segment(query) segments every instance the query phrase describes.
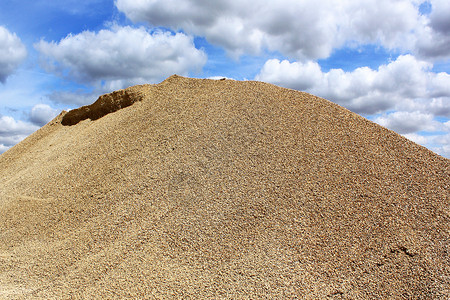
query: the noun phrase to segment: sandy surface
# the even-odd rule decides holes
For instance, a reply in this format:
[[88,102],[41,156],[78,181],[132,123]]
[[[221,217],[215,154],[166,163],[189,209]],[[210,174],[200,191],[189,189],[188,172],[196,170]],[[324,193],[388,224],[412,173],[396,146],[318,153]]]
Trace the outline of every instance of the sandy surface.
[[[136,86],[107,97],[109,101],[81,109],[70,118],[64,113],[22,142],[0,156],[0,299],[128,298],[187,299],[209,298],[330,299],[448,299],[450,295],[450,161],[329,101],[307,94],[259,82],[215,81],[172,76],[160,84]],[[61,125],[64,118],[75,125]]]

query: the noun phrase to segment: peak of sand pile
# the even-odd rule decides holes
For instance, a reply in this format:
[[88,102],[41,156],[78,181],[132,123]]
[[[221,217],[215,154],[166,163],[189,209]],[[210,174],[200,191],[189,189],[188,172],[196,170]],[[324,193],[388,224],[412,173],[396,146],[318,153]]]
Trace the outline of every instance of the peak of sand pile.
[[450,296],[449,231],[449,161],[402,137],[324,99],[260,82],[192,79],[174,76],[159,84],[136,86],[101,97],[92,105],[62,114],[22,142],[0,156],[0,299],[127,298],[203,298],[394,299],[445,299]]

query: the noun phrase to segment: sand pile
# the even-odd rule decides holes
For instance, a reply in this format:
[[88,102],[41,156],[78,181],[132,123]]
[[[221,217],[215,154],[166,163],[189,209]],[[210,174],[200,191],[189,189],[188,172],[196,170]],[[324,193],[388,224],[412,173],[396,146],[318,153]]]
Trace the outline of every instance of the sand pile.
[[160,84],[137,86],[100,98],[97,104],[61,115],[25,140],[0,156],[0,299],[45,298],[196,298],[401,299],[448,299],[450,295],[450,224],[449,209],[450,161],[329,101],[307,94],[259,82],[215,81],[172,76]]

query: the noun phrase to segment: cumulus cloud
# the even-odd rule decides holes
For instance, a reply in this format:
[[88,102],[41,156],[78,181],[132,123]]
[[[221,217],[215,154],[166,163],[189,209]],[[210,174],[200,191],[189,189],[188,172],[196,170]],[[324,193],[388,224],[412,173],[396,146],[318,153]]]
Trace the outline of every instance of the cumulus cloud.
[[341,69],[333,69],[328,72],[323,72],[318,63],[309,61],[304,63],[298,62],[281,61],[277,59],[268,60],[264,65],[255,79],[269,82],[292,89],[303,90],[330,100],[346,107],[358,113],[372,114],[382,112],[408,103],[410,107],[420,108],[436,115],[447,115],[450,110],[450,76],[446,73],[431,73],[431,64],[421,61],[410,55],[403,55],[386,65],[381,65],[376,71],[367,67],[358,68],[350,72],[346,72]]
[[428,138],[424,136],[414,133],[410,133],[408,134],[403,134],[403,136],[412,141],[418,144],[422,145],[426,145],[428,142]]
[[339,47],[348,42],[365,43],[380,43],[389,48],[403,48],[410,43],[413,32],[424,26],[424,17],[419,14],[419,1],[399,0],[395,1],[385,0],[341,1],[325,0],[321,1],[309,0],[300,1],[292,0],[268,0],[256,1],[244,0],[238,1],[228,0],[210,1],[198,0],[156,1],[134,0],[115,0],[116,7],[135,23],[143,21],[155,26],[162,26],[204,37],[211,43],[222,46],[230,53],[237,56],[243,53],[255,54],[264,49],[278,51],[291,58],[299,60],[323,58],[329,56],[333,48]]
[[6,146],[0,143],[0,154],[4,152],[10,148],[10,146]]
[[432,6],[432,10],[430,16],[430,26],[437,32],[445,34],[450,34],[450,17],[449,19],[450,11],[450,2],[446,0],[433,0],[431,2]]
[[404,111],[420,111],[430,113],[435,116],[450,117],[450,100],[448,96],[443,96],[436,98],[403,99],[404,100],[395,107],[398,109]]
[[443,133],[435,135],[428,136],[427,138],[427,142],[423,144],[424,146],[441,155],[445,157],[450,158],[450,132],[449,134],[447,130],[447,133]]
[[375,122],[394,131],[403,135],[403,136],[416,143],[426,147],[436,153],[448,158],[450,158],[450,121],[441,122],[434,118],[432,114],[415,111],[411,112],[405,111],[397,111],[391,113],[385,114],[374,119]]
[[269,59],[264,65],[261,71],[256,77],[256,79],[295,89],[300,90],[307,90],[317,85],[323,79],[323,74],[318,63],[310,61],[305,63],[297,62],[290,62],[286,60],[281,61],[277,59]]
[[431,150],[440,155],[447,158],[450,158],[450,144],[445,144],[447,145],[442,145],[438,147],[430,147]]
[[13,118],[9,116],[0,116],[0,136],[4,137],[11,134],[15,135],[19,135],[28,134],[32,132],[37,129],[37,127],[31,124],[21,121],[17,121]]
[[18,121],[13,118],[9,116],[0,116],[0,153],[2,153],[25,138],[27,136],[38,129],[39,127],[30,123],[18,120]]
[[428,17],[421,19],[420,26],[417,26],[414,37],[415,43],[413,50],[424,59],[428,59],[432,61],[446,59],[450,58],[450,3],[446,0],[430,0],[431,8],[431,12]]
[[58,110],[51,108],[49,105],[45,104],[36,104],[31,110],[29,116],[30,121],[34,124],[39,126],[43,126],[44,125],[53,119],[58,114]]
[[444,133],[440,132],[435,134],[429,134],[425,136],[414,133],[407,134],[403,134],[403,136],[414,142],[423,146],[444,157],[450,158],[450,133]]
[[434,121],[433,115],[419,112],[418,111],[414,112],[397,111],[392,113],[381,116],[375,119],[374,121],[379,124],[383,126],[393,130],[401,134],[409,134],[420,131],[437,131],[441,127],[441,123]]
[[5,82],[7,77],[13,73],[19,65],[23,62],[27,55],[26,49],[18,36],[14,33],[9,32],[5,27],[0,26],[0,82]]
[[108,90],[115,90],[131,85],[159,81],[164,78],[175,73],[186,76],[191,71],[199,71],[206,62],[206,55],[203,51],[196,49],[191,38],[182,33],[173,34],[159,31],[151,33],[143,28],[139,28],[112,26],[111,28],[96,32],[86,31],[76,35],[70,35],[58,42],[49,42],[42,40],[34,46],[40,52],[44,62],[44,67],[49,71],[54,72],[62,76],[77,80],[79,82],[99,85]]
[[17,120],[10,116],[6,116],[0,115],[0,154],[4,152],[27,137],[29,135],[40,128],[41,126],[46,124],[58,114],[58,110],[52,108],[48,105],[44,104],[37,104],[32,108],[28,114],[28,121]]

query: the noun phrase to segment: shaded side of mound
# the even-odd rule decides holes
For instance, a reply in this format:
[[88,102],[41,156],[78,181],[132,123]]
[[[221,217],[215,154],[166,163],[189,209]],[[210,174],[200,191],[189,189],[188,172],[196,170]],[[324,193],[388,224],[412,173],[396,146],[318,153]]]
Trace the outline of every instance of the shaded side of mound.
[[0,235],[0,298],[191,298],[412,299],[447,299],[449,294],[449,188],[450,165],[448,160],[390,131],[321,98],[259,82],[215,81],[172,76],[160,84],[128,88],[126,92],[139,94],[142,100],[95,120],[85,119],[72,126],[61,125],[63,114],[22,142],[0,156]]
[[96,120],[108,114],[129,106],[137,101],[141,101],[143,99],[139,94],[124,90],[121,90],[100,96],[93,104],[75,109],[68,112],[63,116],[61,123],[64,125],[69,126],[74,125],[82,121],[87,119]]

